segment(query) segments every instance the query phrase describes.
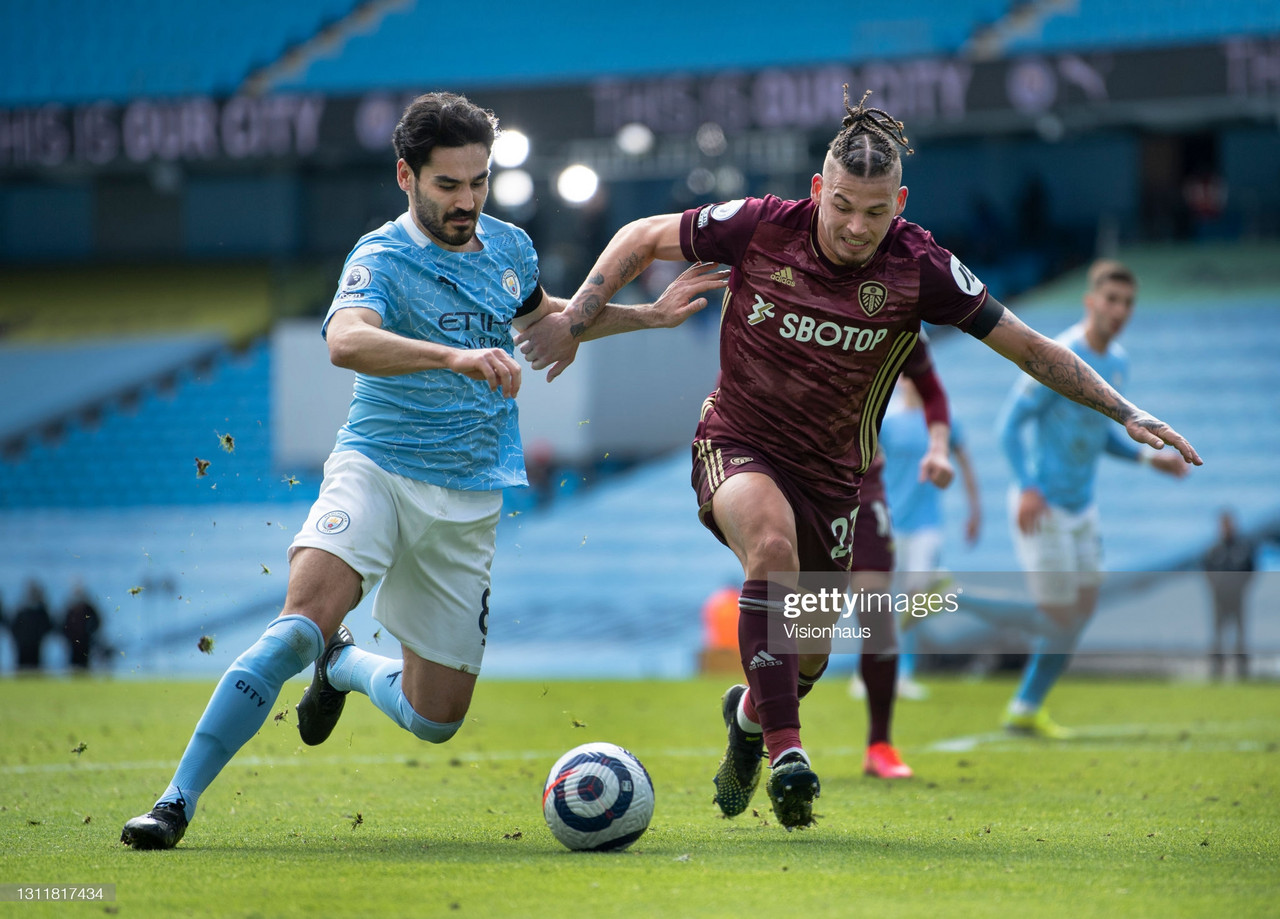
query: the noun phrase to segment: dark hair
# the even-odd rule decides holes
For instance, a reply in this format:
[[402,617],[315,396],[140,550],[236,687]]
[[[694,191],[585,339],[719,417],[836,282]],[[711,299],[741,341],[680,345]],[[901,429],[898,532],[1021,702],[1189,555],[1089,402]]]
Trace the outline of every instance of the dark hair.
[[435,147],[460,147],[478,143],[490,151],[498,131],[498,118],[490,111],[476,106],[463,96],[445,92],[437,92],[420,95],[408,105],[393,132],[392,141],[397,157],[404,160],[415,175],[430,158]]
[[855,109],[849,106],[848,84],[844,84],[844,106],[847,113],[842,123],[842,129],[829,145],[830,154],[848,173],[865,178],[873,178],[888,174],[900,163],[899,146],[908,154],[915,152],[908,144],[902,123],[894,119],[881,109],[865,107],[865,103],[872,91],[867,90]]
[[1092,291],[1097,289],[1107,282],[1117,282],[1137,288],[1137,278],[1130,268],[1117,260],[1109,259],[1101,259],[1094,262],[1091,266],[1088,273],[1088,288]]

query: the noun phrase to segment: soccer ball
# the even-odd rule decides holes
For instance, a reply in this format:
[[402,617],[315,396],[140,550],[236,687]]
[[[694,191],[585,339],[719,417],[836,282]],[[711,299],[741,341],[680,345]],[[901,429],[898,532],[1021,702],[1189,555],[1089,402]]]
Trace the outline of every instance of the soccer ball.
[[606,742],[593,742],[576,747],[561,756],[550,770],[543,790],[543,812],[547,825],[558,840],[572,850],[603,851],[624,849],[641,836],[649,825],[654,809],[654,789],[648,773],[637,758],[622,747]]

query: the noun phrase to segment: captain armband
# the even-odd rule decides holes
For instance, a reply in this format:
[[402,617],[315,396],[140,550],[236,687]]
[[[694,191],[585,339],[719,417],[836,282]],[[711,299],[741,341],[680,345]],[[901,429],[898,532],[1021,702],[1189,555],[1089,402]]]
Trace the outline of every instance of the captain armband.
[[974,317],[972,322],[966,332],[970,335],[980,340],[984,339],[997,325],[1005,310],[1004,306],[989,295]]

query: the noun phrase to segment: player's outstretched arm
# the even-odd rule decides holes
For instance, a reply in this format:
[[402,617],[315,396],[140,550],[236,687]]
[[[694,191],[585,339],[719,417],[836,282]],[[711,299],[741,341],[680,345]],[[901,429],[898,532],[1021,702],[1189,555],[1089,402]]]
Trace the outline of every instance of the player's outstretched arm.
[[[729,270],[719,269],[715,263],[697,263],[679,274],[653,303],[627,304],[607,303],[578,341],[592,340],[621,333],[658,328],[674,328],[708,305],[709,295],[728,286]],[[514,340],[536,371],[555,363],[551,357],[562,329],[544,319],[569,309],[569,301],[547,296],[539,309],[515,322],[519,331]],[[560,371],[554,371],[547,379],[553,379]]]
[[1142,411],[1127,401],[1086,363],[1069,349],[1030,328],[1006,308],[996,325],[983,340],[991,348],[1014,363],[1035,379],[1064,396],[1110,417],[1123,425],[1132,439],[1160,450],[1167,443],[1174,447],[1188,464],[1201,465],[1202,460],[1190,443],[1167,424]]
[[[563,310],[548,315],[537,324],[539,341],[534,369],[551,368],[546,379],[552,380],[574,360],[577,347],[590,326],[598,320],[616,292],[639,275],[654,259],[679,260],[683,258],[679,243],[680,213],[644,218],[630,223],[621,228],[602,252],[587,278]],[[526,329],[517,340],[526,357],[534,362],[533,346],[526,347],[531,336]]]

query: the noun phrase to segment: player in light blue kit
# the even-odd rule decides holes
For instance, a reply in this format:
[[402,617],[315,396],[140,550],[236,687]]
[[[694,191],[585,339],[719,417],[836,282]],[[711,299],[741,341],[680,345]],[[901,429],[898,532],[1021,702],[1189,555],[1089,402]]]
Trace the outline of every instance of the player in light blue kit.
[[[539,283],[537,256],[525,231],[481,213],[488,189],[490,153],[498,126],[493,114],[456,95],[433,92],[410,103],[393,135],[399,185],[408,198],[408,212],[361,239],[349,256],[323,328],[333,364],[357,371],[352,407],[327,463],[319,497],[289,550],[290,576],[283,612],[221,678],[166,790],[150,812],[126,822],[121,841],[140,849],[169,849],[182,839],[200,796],[231,758],[262,726],[285,681],[314,663],[314,678],[297,706],[299,732],[306,744],[321,744],[335,728],[349,691],[360,691],[397,724],[427,742],[444,743],[463,725],[481,663],[487,630],[490,572],[503,487],[527,484],[514,400],[522,373],[513,356],[512,326],[522,330],[568,302],[548,296]],[[654,304],[637,307],[606,306],[602,334],[676,324],[707,304],[702,295],[727,284],[727,274],[700,264],[682,274]],[[372,614],[402,644],[403,660],[383,657],[357,649],[342,619],[377,585]]]
[[[1171,453],[1153,452],[1135,444],[1110,419],[1069,400],[1028,377],[1015,387],[999,421],[1001,444],[1016,481],[1010,493],[1011,528],[1015,546],[1042,619],[1027,624],[1039,635],[1035,652],[1024,669],[1022,681],[1005,714],[1004,725],[1011,732],[1056,739],[1069,738],[1073,732],[1053,722],[1044,706],[1045,698],[1067,666],[1080,637],[1096,607],[1101,576],[1101,551],[1094,487],[1099,456],[1104,453],[1148,465],[1177,478],[1186,475],[1189,467]],[[1129,370],[1128,356],[1116,342],[1134,309],[1137,281],[1130,269],[1114,260],[1099,260],[1089,268],[1083,320],[1057,337],[1117,390],[1123,390]],[[1029,454],[1022,432],[1030,428]]]

